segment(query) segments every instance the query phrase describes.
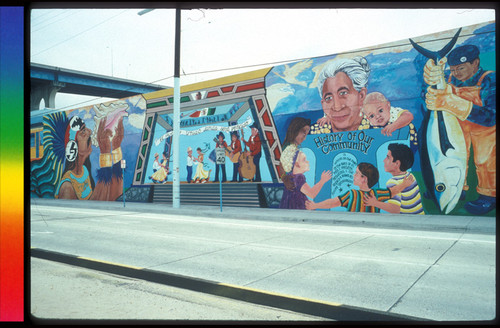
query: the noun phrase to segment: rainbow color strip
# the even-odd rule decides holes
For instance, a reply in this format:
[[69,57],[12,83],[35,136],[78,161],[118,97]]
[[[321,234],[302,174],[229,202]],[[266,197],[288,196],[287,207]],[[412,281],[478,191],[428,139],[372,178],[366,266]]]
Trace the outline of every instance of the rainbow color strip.
[[24,321],[24,187],[24,158],[23,154],[24,106],[24,7],[0,7],[0,321]]

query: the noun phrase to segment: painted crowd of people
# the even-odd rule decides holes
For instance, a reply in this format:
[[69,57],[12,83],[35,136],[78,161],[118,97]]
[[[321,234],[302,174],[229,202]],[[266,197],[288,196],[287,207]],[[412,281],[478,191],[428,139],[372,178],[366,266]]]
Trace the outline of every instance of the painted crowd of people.
[[[229,182],[242,182],[246,181],[255,182],[261,182],[260,160],[262,155],[262,143],[260,138],[257,124],[253,123],[250,127],[251,131],[249,138],[245,140],[243,134],[241,138],[237,130],[230,133],[231,141],[229,145],[225,140],[226,136],[222,131],[218,133],[214,139],[215,145],[215,149],[208,155],[211,162],[215,163],[215,177],[211,182],[228,182],[226,169],[226,162],[232,162],[232,178]],[[187,148],[186,170],[187,174],[186,179],[186,183],[203,183],[210,182],[210,176],[212,169],[207,169],[209,166],[209,162],[204,160],[205,154],[200,147],[196,149],[198,156],[193,156],[192,147]],[[222,149],[228,160],[223,163],[216,162],[216,149]],[[252,173],[246,174],[242,172],[248,166],[252,166],[248,170]],[[193,167],[196,162],[196,171],[193,177]]]

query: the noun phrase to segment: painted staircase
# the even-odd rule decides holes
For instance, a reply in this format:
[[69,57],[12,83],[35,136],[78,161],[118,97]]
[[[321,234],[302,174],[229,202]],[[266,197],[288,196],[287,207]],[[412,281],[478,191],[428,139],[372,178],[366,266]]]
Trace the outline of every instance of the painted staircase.
[[[261,188],[259,183],[222,183],[222,202],[223,206],[243,207],[267,207],[265,199],[260,191]],[[180,205],[193,205],[220,206],[219,187],[219,183],[209,183],[199,184],[193,183],[189,184],[185,183],[180,185]],[[153,187],[153,203],[167,203],[172,204],[173,192],[172,184],[155,184]]]

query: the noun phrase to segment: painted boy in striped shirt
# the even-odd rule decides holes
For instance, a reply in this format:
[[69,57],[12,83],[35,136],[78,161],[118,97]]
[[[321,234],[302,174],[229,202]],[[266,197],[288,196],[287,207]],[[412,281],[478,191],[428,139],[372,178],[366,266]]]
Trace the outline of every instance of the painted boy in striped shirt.
[[376,167],[369,163],[360,163],[357,167],[353,177],[353,184],[359,187],[359,190],[355,189],[351,189],[342,195],[317,203],[310,201],[306,201],[306,209],[312,210],[317,209],[327,209],[341,206],[346,207],[348,211],[355,212],[364,212],[379,213],[381,209],[391,213],[400,213],[400,207],[397,199],[389,203],[387,201],[391,199],[391,195],[398,195],[403,189],[407,187],[410,181],[406,178],[402,184],[397,185],[392,189],[371,189],[379,181],[379,173]]
[[389,202],[400,202],[400,213],[405,214],[425,214],[422,204],[419,187],[413,174],[407,171],[413,165],[414,159],[413,151],[407,145],[396,143],[388,145],[388,153],[383,162],[385,171],[391,174],[392,178],[387,181],[386,185],[388,189],[401,184],[405,178],[410,180],[411,184],[403,189],[399,194],[395,194]]

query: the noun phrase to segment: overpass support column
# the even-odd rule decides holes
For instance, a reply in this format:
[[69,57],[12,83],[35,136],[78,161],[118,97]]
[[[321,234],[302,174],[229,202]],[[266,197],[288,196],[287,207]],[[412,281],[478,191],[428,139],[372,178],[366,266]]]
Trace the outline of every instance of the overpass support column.
[[50,83],[41,84],[34,86],[32,85],[30,97],[30,110],[36,110],[40,109],[40,103],[43,98],[46,108],[55,108],[55,98],[56,94],[65,84],[58,82],[54,82]]

